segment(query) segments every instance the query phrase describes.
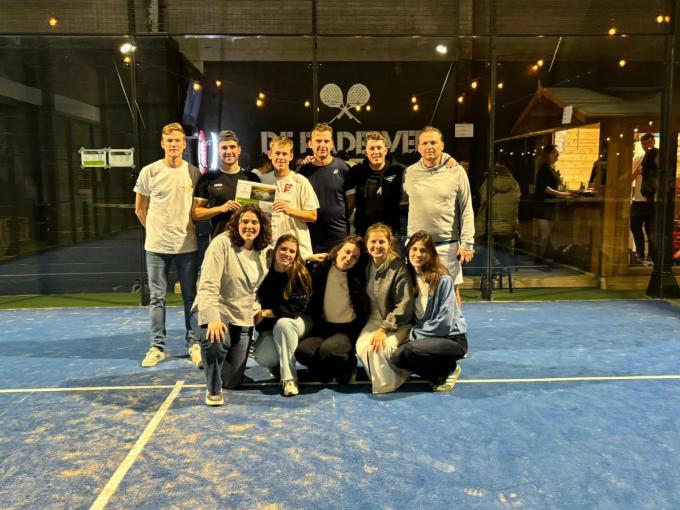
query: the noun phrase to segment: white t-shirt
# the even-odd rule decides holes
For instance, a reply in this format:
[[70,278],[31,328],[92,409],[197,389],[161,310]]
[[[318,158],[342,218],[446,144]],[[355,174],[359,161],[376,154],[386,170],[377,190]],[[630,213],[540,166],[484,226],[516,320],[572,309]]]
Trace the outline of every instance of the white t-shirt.
[[185,161],[177,168],[168,167],[162,159],[142,168],[134,188],[134,192],[149,197],[149,204],[145,227],[146,231],[145,250],[152,252],[164,254],[176,254],[193,252],[197,250],[197,244],[194,224],[190,214],[193,200],[193,191],[200,174],[199,170]]
[[[319,209],[319,202],[310,182],[303,176],[291,171],[286,177],[276,179],[275,185],[276,189],[275,201],[287,202],[292,209],[307,211]],[[299,242],[301,256],[305,258],[313,253],[311,239],[307,222],[299,221],[284,213],[276,213],[272,212],[272,243],[274,244],[280,236],[289,233],[295,235]]]
[[[635,177],[633,181],[634,190],[633,191],[633,201],[644,202],[648,201],[641,193],[642,179],[642,171],[641,173]],[[644,154],[638,156],[633,159],[632,169],[634,170],[641,164]]]
[[418,286],[418,294],[414,301],[414,305],[415,315],[417,319],[421,319],[424,315],[426,310],[429,296],[429,284],[419,275],[415,278]]

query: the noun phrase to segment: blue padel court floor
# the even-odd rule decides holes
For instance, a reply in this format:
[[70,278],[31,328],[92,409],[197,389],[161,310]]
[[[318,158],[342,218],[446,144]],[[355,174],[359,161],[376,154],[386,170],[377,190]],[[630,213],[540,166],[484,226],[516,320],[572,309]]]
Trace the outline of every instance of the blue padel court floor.
[[680,509],[680,309],[662,301],[580,302],[465,303],[464,311],[470,325],[470,352],[455,390],[447,394],[432,394],[427,384],[415,379],[393,395],[373,396],[363,380],[347,387],[303,384],[298,398],[283,398],[268,372],[249,363],[245,388],[226,394],[226,406],[211,409],[203,404],[203,374],[190,364],[183,345],[183,317],[179,307],[168,312],[168,359],[150,370],[138,367],[147,346],[148,317],[144,308],[15,310],[0,313],[0,508],[62,509],[93,508],[207,508],[280,510],[293,509]]

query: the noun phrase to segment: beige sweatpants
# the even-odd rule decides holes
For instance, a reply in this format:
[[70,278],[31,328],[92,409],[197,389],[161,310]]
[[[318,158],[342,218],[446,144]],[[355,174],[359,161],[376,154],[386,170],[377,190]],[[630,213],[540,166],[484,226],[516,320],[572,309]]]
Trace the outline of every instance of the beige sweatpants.
[[402,326],[395,331],[387,335],[384,348],[380,351],[374,353],[371,344],[372,336],[379,330],[382,319],[369,319],[359,335],[356,345],[356,351],[372,383],[372,392],[377,394],[390,392],[394,391],[406,382],[410,372],[399,369],[389,361],[396,348],[407,341],[411,326],[409,325]]

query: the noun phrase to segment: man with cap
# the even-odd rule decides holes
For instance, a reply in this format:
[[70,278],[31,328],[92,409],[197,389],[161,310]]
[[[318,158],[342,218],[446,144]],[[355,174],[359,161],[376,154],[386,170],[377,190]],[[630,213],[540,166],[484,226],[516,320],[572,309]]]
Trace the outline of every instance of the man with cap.
[[236,189],[238,180],[260,181],[252,172],[244,170],[239,164],[239,157],[241,153],[241,148],[238,137],[232,130],[220,131],[218,148],[220,161],[220,168],[216,171],[209,171],[200,177],[194,191],[194,198],[192,210],[192,218],[196,221],[211,220],[211,239],[223,232],[227,222],[234,211],[238,210],[240,206],[235,200]]

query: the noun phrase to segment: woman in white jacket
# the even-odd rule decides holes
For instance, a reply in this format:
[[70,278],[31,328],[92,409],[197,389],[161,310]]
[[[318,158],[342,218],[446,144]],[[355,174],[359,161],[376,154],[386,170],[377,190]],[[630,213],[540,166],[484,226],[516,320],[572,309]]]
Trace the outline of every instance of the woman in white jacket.
[[246,204],[232,215],[224,232],[213,239],[206,252],[201,271],[194,311],[194,319],[200,328],[202,354],[207,386],[205,404],[212,406],[224,405],[222,389],[234,389],[241,383],[246,364],[255,316],[259,308],[255,293],[266,276],[269,266],[271,230],[268,220],[257,206]]

